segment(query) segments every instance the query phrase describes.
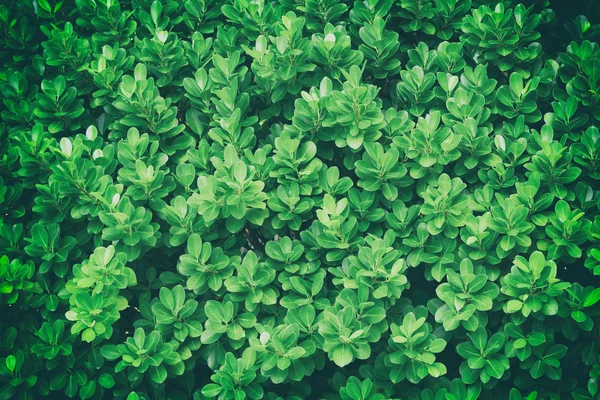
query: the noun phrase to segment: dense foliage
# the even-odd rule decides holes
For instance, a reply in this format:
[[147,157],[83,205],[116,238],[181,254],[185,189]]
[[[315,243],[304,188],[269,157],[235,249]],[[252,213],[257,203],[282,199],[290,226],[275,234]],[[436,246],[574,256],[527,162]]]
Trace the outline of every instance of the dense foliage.
[[600,129],[600,31],[598,6],[594,1],[380,0],[14,0],[0,3],[0,399],[212,399],[471,400],[600,399]]

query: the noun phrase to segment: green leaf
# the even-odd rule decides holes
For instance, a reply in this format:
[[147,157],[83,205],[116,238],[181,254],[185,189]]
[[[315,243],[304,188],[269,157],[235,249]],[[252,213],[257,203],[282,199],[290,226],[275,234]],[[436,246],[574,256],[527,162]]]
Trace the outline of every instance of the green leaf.
[[9,355],[6,359],[5,361],[6,367],[9,371],[14,372],[16,367],[16,357],[13,355]]
[[100,375],[98,379],[98,383],[103,387],[107,389],[111,389],[115,384],[115,381],[111,375],[105,373]]
[[590,307],[596,304],[600,299],[600,288],[596,288],[586,296],[583,306],[586,307]]
[[152,380],[153,381],[158,384],[161,384],[166,380],[167,376],[167,371],[165,367],[161,365],[157,367],[150,367],[150,376]]
[[333,348],[330,354],[330,358],[334,363],[340,367],[344,367],[353,361],[354,357],[351,348],[347,345],[341,344]]
[[86,384],[82,386],[79,392],[80,396],[82,399],[86,399],[91,398],[94,394],[96,390],[96,381],[92,380],[93,381],[90,381]]
[[216,384],[211,383],[206,385],[202,388],[202,393],[204,396],[211,397],[215,397],[219,395],[222,391],[222,387]]

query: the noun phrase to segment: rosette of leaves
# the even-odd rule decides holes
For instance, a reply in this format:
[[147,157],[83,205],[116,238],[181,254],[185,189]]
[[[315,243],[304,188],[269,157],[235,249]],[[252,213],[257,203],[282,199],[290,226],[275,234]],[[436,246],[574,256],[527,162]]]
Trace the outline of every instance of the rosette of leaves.
[[479,381],[486,384],[493,379],[501,379],[509,368],[509,360],[502,351],[507,339],[507,335],[502,332],[497,332],[490,336],[484,327],[479,327],[476,331],[467,333],[468,341],[458,344],[455,351],[466,360],[460,364],[460,370],[462,381],[466,384],[472,384]]
[[255,314],[248,312],[242,312],[238,314],[238,308],[237,303],[232,303],[231,301],[227,301],[220,303],[214,300],[209,300],[204,305],[204,311],[207,318],[205,322],[205,328],[202,333],[201,340],[203,344],[211,344],[217,342],[224,333],[234,349],[240,348],[245,342],[247,336],[246,331],[254,327],[257,321]]
[[123,311],[128,306],[127,301],[124,297],[120,296],[104,297],[114,294],[114,290],[106,290],[101,294],[96,294],[85,292],[76,293],[69,298],[70,306],[70,310],[65,315],[68,320],[75,322],[71,329],[72,334],[82,334],[82,341],[91,342],[98,338],[111,338],[113,331],[112,326],[120,317],[120,311]]
[[[209,63],[212,53],[213,37],[204,37],[199,29],[194,31],[191,35],[190,41],[184,41],[182,44],[186,51],[186,58],[189,64],[192,68],[197,70]],[[187,3],[192,9],[196,6],[201,6],[198,1],[194,5],[192,1]],[[217,25],[218,25],[218,21],[212,21]],[[208,25],[206,29],[211,29]],[[184,11],[184,17],[186,14]]]
[[[449,241],[444,241],[442,237],[430,234],[427,228],[427,224],[420,221],[413,235],[407,237],[402,240],[403,245],[407,247],[408,254],[406,260],[408,266],[413,267],[419,266],[423,262],[427,267],[431,269],[430,273],[432,278],[441,280],[445,272],[445,268],[441,269],[439,267],[444,265],[436,263],[441,259],[440,254],[444,249],[444,243],[452,243]],[[437,268],[432,267],[437,264]]]
[[[82,78],[79,73],[85,66],[92,50],[89,39],[79,38],[77,32],[75,32],[71,23],[67,22],[62,29],[55,25],[51,30],[46,25],[40,28],[49,39],[41,43],[44,50],[44,60],[47,65],[53,67],[57,67],[68,82],[73,82],[79,91],[83,93],[88,91],[81,83]],[[62,95],[61,91],[57,91],[54,96],[58,97]],[[75,119],[78,115],[73,117]]]
[[243,302],[246,309],[251,312],[255,310],[259,305],[272,305],[276,303],[279,293],[277,289],[271,284],[275,278],[276,274],[274,270],[269,268],[264,262],[260,262],[254,251],[248,251],[244,256],[242,260],[235,265],[235,270],[234,275],[226,279],[224,283],[230,296],[235,303]]
[[413,222],[417,219],[420,209],[420,205],[412,205],[408,206],[404,201],[398,200],[393,202],[391,212],[386,213],[386,221],[388,226],[394,230],[396,236],[400,238],[408,238],[413,230]]
[[96,338],[107,339],[113,335],[113,324],[119,319],[121,311],[128,307],[128,299],[120,294],[120,290],[136,285],[136,276],[133,270],[125,266],[127,255],[121,252],[115,253],[115,246],[106,247],[98,247],[88,260],[74,266],[73,278],[66,283],[64,290],[60,292],[61,297],[68,297],[70,308],[66,313],[66,319],[76,322],[71,328],[71,334],[77,334],[82,332],[82,339],[87,342],[93,342]]
[[520,363],[521,368],[528,370],[532,378],[538,379],[545,375],[552,380],[560,380],[562,375],[562,370],[560,364],[560,360],[567,354],[568,347],[562,344],[555,344],[554,335],[547,335],[545,341],[538,346],[534,347],[531,355],[525,360]]
[[277,191],[270,196],[267,203],[269,208],[276,213],[273,217],[272,221],[272,225],[274,229],[278,230],[286,227],[293,230],[298,230],[302,224],[303,221],[307,219],[314,205],[314,201],[309,197],[301,197],[299,183],[293,182],[288,186],[283,184],[277,188]]
[[153,302],[152,307],[152,311],[155,316],[158,330],[164,335],[172,333],[178,341],[183,342],[189,337],[194,338],[200,337],[202,333],[202,324],[197,301],[191,298],[186,300],[185,289],[180,284],[171,289],[162,286],[159,293],[159,301]]
[[117,345],[106,345],[101,348],[101,353],[104,358],[110,361],[119,360],[115,368],[115,372],[126,371],[128,379],[133,382],[141,380],[147,370],[153,382],[160,384],[164,382],[168,375],[169,369],[174,373],[179,375],[183,373],[183,365],[180,354],[177,351],[177,345],[162,340],[160,331],[153,331],[147,335],[142,328],[137,328],[133,336],[128,338],[125,343]]
[[144,33],[152,33],[157,28],[167,29],[170,25],[175,26],[180,23],[183,19],[179,12],[182,4],[165,2],[156,0],[152,1],[142,0],[133,0],[133,13],[140,23],[141,29]]
[[499,234],[500,239],[496,247],[496,253],[499,258],[504,258],[514,250],[525,251],[531,246],[532,242],[529,234],[535,229],[535,225],[528,221],[528,210],[524,205],[520,204],[512,198],[504,198],[500,196],[496,196],[497,205],[492,206],[490,209],[488,223],[491,229]]
[[330,360],[340,367],[344,367],[356,359],[363,360],[369,358],[371,354],[371,349],[369,343],[369,326],[362,323],[358,320],[356,311],[351,307],[345,307],[339,311],[334,308],[326,309],[323,313],[323,318],[319,324],[319,334],[324,338],[323,349],[327,354]]
[[93,2],[88,2],[84,0],[76,0],[75,3],[80,11],[81,16],[76,21],[77,25],[96,32],[92,33],[92,45],[97,49],[101,48],[106,45],[112,45],[116,43],[120,46],[126,46],[130,41],[135,32],[137,25],[136,21],[132,17],[132,13],[125,13],[120,1],[116,0],[101,0]]
[[[337,202],[331,195],[325,194],[321,209],[316,210],[318,220],[313,223],[314,229],[301,232],[301,237],[304,243],[310,246],[314,245],[315,248],[320,250],[325,249],[327,261],[332,262],[341,260],[349,254],[352,248],[360,243],[361,238],[356,236],[358,228],[358,224],[356,218],[352,217],[348,217],[349,212],[348,201],[346,197]],[[310,251],[306,256],[310,258]]]
[[258,369],[256,353],[254,350],[249,348],[243,352],[242,357],[236,359],[235,355],[231,353],[225,354],[225,361],[221,367],[211,376],[212,383],[205,385],[202,389],[202,394],[208,398],[220,398],[243,399],[248,398],[254,400],[262,399],[264,395],[264,391],[261,385],[267,378],[256,373]]
[[420,213],[424,216],[423,220],[426,222],[428,232],[432,235],[437,235],[442,234],[451,239],[455,238],[458,234],[458,228],[464,226],[466,218],[469,213],[468,203],[469,197],[463,192],[467,185],[459,178],[451,178],[446,174],[441,174],[436,185],[428,185],[426,189],[420,196],[424,198],[424,203],[421,208]]
[[270,267],[278,271],[284,270],[290,274],[294,274],[303,269],[303,261],[299,259],[302,257],[304,251],[304,247],[299,240],[292,240],[287,236],[275,241],[269,241],[265,246],[265,252],[269,258],[265,261]]
[[[111,147],[105,147],[106,153],[89,148],[84,141],[87,141],[87,132],[85,137],[79,136],[72,141],[68,138],[61,138],[59,149],[53,146],[53,150],[57,156],[57,161],[52,165],[51,174],[48,179],[48,193],[51,197],[58,198],[61,207],[69,207],[70,215],[79,220],[86,217],[90,222],[91,231],[98,234],[102,228],[101,222],[97,220],[99,213],[106,210],[105,206],[115,206],[114,202],[118,202],[123,189],[122,185],[114,185],[111,176],[105,173],[111,171],[111,166],[116,165],[111,161],[115,158]],[[90,128],[89,133],[93,136],[94,130]],[[59,188],[61,193],[52,193]],[[41,211],[50,208],[45,206]]]
[[357,219],[358,229],[361,232],[367,232],[370,228],[374,230],[374,234],[379,234],[382,229],[378,223],[383,222],[386,216],[386,212],[383,208],[374,206],[377,201],[375,192],[361,191],[355,188],[351,188],[348,192],[350,211],[349,215]]
[[496,104],[494,108],[494,112],[501,115],[510,120],[519,116],[524,116],[526,123],[534,123],[540,120],[542,116],[541,112],[538,110],[536,102],[537,98],[537,88],[540,82],[539,78],[535,77],[525,83],[523,77],[520,73],[515,72],[510,75],[509,81],[509,85],[504,85],[499,88],[496,97]]
[[[497,190],[503,189],[511,186],[516,183],[518,178],[515,175],[515,171],[514,167],[507,167],[503,163],[499,164],[496,164],[484,173],[482,169],[478,173],[479,177],[484,184],[488,185],[494,189]],[[518,150],[524,150],[524,146],[523,148]]]
[[596,307],[593,307],[600,298],[600,292],[591,286],[584,287],[578,283],[573,283],[570,288],[566,289],[567,294],[565,294],[563,301],[559,303],[559,315],[566,320],[561,330],[564,336],[571,340],[576,340],[582,333],[591,331],[595,326],[594,320],[599,311]]
[[433,19],[435,11],[434,2],[431,0],[420,1],[416,0],[399,0],[397,4],[401,7],[397,14],[401,19],[400,27],[406,32],[421,32],[428,35],[432,35],[435,34],[435,25],[430,21]]
[[558,141],[552,140],[553,132],[551,126],[545,125],[542,131],[542,135],[539,142],[541,149],[531,156],[531,161],[523,166],[531,172],[536,172],[540,174],[540,179],[544,186],[548,187],[551,194],[561,199],[568,195],[568,191],[567,186],[576,180],[581,175],[581,169],[573,164],[573,156],[567,147],[562,144]]
[[83,99],[78,97],[78,91],[76,87],[72,86],[68,86],[66,79],[62,74],[52,80],[43,80],[41,86],[41,92],[36,94],[36,107],[34,110],[35,121],[47,127],[48,131],[53,134],[59,133],[65,129],[68,131],[77,131],[82,125],[80,117],[84,114]]
[[591,228],[592,222],[584,218],[585,212],[575,209],[571,210],[569,205],[565,200],[560,200],[556,203],[554,214],[548,218],[549,225],[546,225],[545,229],[548,238],[538,241],[538,250],[547,251],[549,259],[557,260],[562,258],[575,259],[582,257],[582,251],[579,246],[586,241],[586,237]]
[[449,98],[446,103],[449,113],[442,116],[445,125],[452,127],[453,131],[462,138],[461,142],[458,148],[461,153],[466,156],[455,168],[458,175],[464,175],[478,167],[483,165],[492,166],[502,161],[496,154],[492,153],[492,139],[490,136],[492,129],[492,125],[486,123],[490,115],[490,110],[484,107],[485,101],[484,96],[475,93],[459,87],[454,93],[453,97]]
[[298,138],[292,137],[289,132],[283,131],[280,136],[274,139],[275,145],[273,159],[275,165],[270,173],[270,177],[276,178],[280,184],[289,184],[296,183],[299,188],[299,194],[305,196],[311,195],[313,193],[318,194],[318,187],[319,173],[323,166],[322,161],[315,157],[317,152],[317,147],[315,143],[311,141],[303,141]]
[[352,65],[360,65],[364,57],[361,51],[352,49],[351,38],[347,33],[345,28],[341,25],[335,26],[329,23],[324,28],[323,33],[315,33],[312,37],[313,47],[311,53],[311,59],[314,63],[323,68],[325,73],[335,79],[339,79],[342,75],[341,71],[348,71]]
[[334,278],[333,283],[342,283],[345,288],[358,289],[359,286],[366,285],[372,292],[372,296],[376,299],[388,299],[392,304],[401,297],[402,291],[410,286],[405,274],[407,267],[405,261],[399,257],[401,253],[389,245],[394,242],[395,237],[392,231],[387,232],[385,239],[375,239],[366,247],[360,248],[357,256],[352,255],[348,257],[348,263],[347,267],[342,264],[342,271],[346,273],[340,278]]
[[527,8],[523,4],[519,4],[513,8],[506,7],[504,3],[499,3],[493,8],[487,5],[483,5],[478,8],[473,8],[469,14],[464,19],[461,27],[463,32],[460,40],[466,43],[473,55],[480,53],[481,58],[496,65],[502,71],[508,71],[513,69],[524,72],[528,75],[532,64],[539,60],[542,52],[541,45],[536,41],[541,35],[536,29],[551,16],[546,10],[539,14],[535,14],[533,5]]
[[[467,63],[464,59],[463,52],[464,47],[462,43],[452,43],[445,41],[438,45],[436,52],[435,60],[439,66],[440,72],[445,72],[445,76],[447,78],[449,78],[448,90],[445,90],[447,94],[452,92],[453,80],[448,74],[456,74],[462,71],[465,67]],[[438,77],[438,81],[441,85],[439,78],[444,75],[438,72],[436,75]]]
[[504,327],[504,331],[508,336],[508,340],[506,344],[505,352],[508,357],[511,358],[516,356],[521,362],[523,362],[529,359],[534,349],[546,342],[545,328],[542,324],[534,322],[529,331],[525,331],[523,327],[509,321]]
[[[35,187],[45,195],[55,196],[54,204],[61,204],[65,197],[57,193],[52,193],[52,189],[47,186],[49,176],[52,171],[48,167],[55,164],[57,156],[52,150],[56,147],[55,139],[46,131],[44,131],[42,124],[35,124],[27,134],[23,132],[15,139],[19,146],[17,154],[19,157],[19,168],[18,172],[24,188],[31,188]],[[65,214],[64,209],[50,208],[49,206],[46,213],[51,219],[50,215],[57,215]],[[55,190],[57,189],[58,183],[53,184]],[[42,202],[37,196],[35,201]],[[34,211],[39,212],[35,208]]]
[[73,268],[73,279],[67,285],[67,289],[71,288],[70,283],[74,292],[80,289],[91,289],[93,293],[101,294],[107,287],[114,287],[120,290],[137,284],[136,275],[132,268],[125,266],[128,260],[126,254],[122,252],[116,252],[115,247],[111,245],[105,248],[101,247],[96,248],[91,256],[80,264],[76,264]]
[[327,292],[324,290],[324,281],[327,275],[325,270],[320,268],[320,262],[316,261],[303,262],[298,264],[298,269],[294,274],[287,271],[281,272],[278,279],[281,284],[281,289],[288,293],[281,298],[280,305],[288,309],[296,309],[305,305],[311,304],[320,309],[324,309],[330,305],[329,301],[323,295]]
[[[456,243],[450,240],[429,235],[432,240],[426,242],[428,245],[427,251],[434,252],[429,254],[420,253],[417,249],[410,252],[412,262],[415,256],[419,255],[419,259],[423,256],[432,258],[425,262],[425,277],[427,281],[433,281],[431,280],[441,281],[445,275],[447,267],[455,267],[455,261]],[[423,223],[422,235],[424,233],[428,234]],[[490,267],[491,274],[495,268]]]
[[213,6],[216,4],[211,0],[200,0],[196,1],[185,1],[184,6],[185,10],[182,17],[185,25],[193,32],[200,32],[204,34],[212,34],[216,28],[222,26],[222,22],[218,19],[221,13],[220,8]]
[[270,378],[273,383],[281,383],[287,380],[296,381],[301,381],[304,376],[310,376],[314,370],[315,366],[310,356],[316,351],[316,345],[311,339],[299,342],[300,330],[298,324],[291,324],[289,325],[279,325],[273,330],[264,325],[262,333],[260,327],[258,330],[260,334],[259,338],[251,338],[249,341],[250,347],[256,351],[261,370],[262,375]]
[[424,118],[420,117],[414,129],[410,132],[394,138],[394,144],[400,148],[406,155],[409,159],[413,160],[417,163],[412,165],[409,171],[410,175],[413,179],[420,179],[426,176],[431,171],[442,171],[443,166],[460,157],[460,152],[457,148],[461,141],[461,137],[454,134],[450,128],[446,127],[440,127],[441,115],[440,111],[433,111],[428,114]]
[[[249,80],[251,76],[247,68],[243,63],[244,59],[239,51],[229,51],[226,55],[213,54],[212,61],[213,68],[208,69],[208,80],[202,68],[197,71],[196,76],[197,86],[201,89],[199,93],[192,91],[199,99],[189,98],[197,104],[197,110],[206,112],[206,106],[213,121],[220,121],[217,127],[215,123],[208,133],[211,139],[222,145],[233,144],[239,149],[251,147],[255,144],[252,125],[258,121],[258,116],[249,116],[250,109]],[[206,116],[197,113],[193,115],[186,114],[186,118],[192,127],[196,124],[195,119],[205,122]],[[206,105],[208,95],[213,105]],[[198,135],[202,132],[194,127],[194,132]]]
[[587,124],[589,117],[587,113],[577,112],[579,103],[575,97],[570,97],[565,101],[558,101],[552,102],[552,108],[554,112],[549,112],[544,115],[544,122],[552,127],[554,131],[560,134],[566,134],[574,138],[579,138],[580,132]]
[[22,264],[19,259],[9,260],[8,256],[4,255],[0,258],[0,300],[1,304],[15,304],[20,296],[24,296],[36,290],[36,283],[34,279],[35,267],[33,263],[29,262]]
[[[299,328],[300,340],[310,340],[316,344],[319,349],[322,347],[323,339],[318,333],[318,328],[319,322],[317,318],[317,314],[315,308],[311,305],[307,305],[294,309],[288,310],[288,311],[284,320],[285,324],[296,324]],[[316,365],[322,366],[325,360],[325,357],[323,352],[316,351],[314,359]]]
[[177,107],[172,104],[172,100],[161,96],[153,78],[148,78],[146,65],[140,63],[135,66],[133,75],[124,75],[121,80],[117,97],[112,104],[115,110],[110,112],[115,120],[110,126],[111,130],[109,137],[113,139],[124,137],[129,128],[137,128],[150,135],[151,139],[159,141],[161,149],[168,155],[174,155],[178,150],[187,149],[191,144],[193,139],[186,135],[180,135],[186,127],[178,122],[177,115]]
[[393,108],[388,108],[384,115],[386,122],[386,126],[382,130],[383,136],[382,140],[384,144],[393,143],[395,137],[408,134],[415,126],[415,124],[410,117],[407,111],[404,110],[398,111]]
[[165,166],[169,157],[164,153],[159,151],[159,141],[150,141],[147,133],[140,135],[136,128],[130,128],[127,133],[127,138],[119,142],[117,146],[117,159],[122,166],[118,171],[118,182],[127,186],[126,195],[136,202],[149,202],[151,207],[160,212],[163,200],[175,187],[174,179]]
[[362,381],[353,376],[347,379],[345,386],[341,387],[339,393],[342,400],[385,400],[385,396],[383,394],[377,393],[377,390],[372,381],[368,378]]
[[48,360],[46,364],[48,369],[52,369],[58,365],[61,360],[60,356],[71,357],[73,348],[72,343],[74,338],[71,336],[65,335],[65,328],[63,320],[57,320],[52,323],[45,322],[35,334],[39,338],[39,342],[34,344],[31,349],[34,354],[40,358]]
[[[278,115],[283,107],[275,104],[281,102],[289,94],[297,94],[301,88],[299,82],[305,74],[314,70],[316,65],[310,62],[309,56],[313,47],[313,43],[309,38],[303,37],[303,30],[307,19],[296,15],[292,10],[281,17],[281,24],[275,25],[276,35],[267,37],[262,34],[256,38],[254,49],[245,45],[241,46],[253,60],[252,69],[257,78],[257,85],[265,95],[267,104],[274,104],[265,111],[272,115]],[[285,115],[292,115],[293,111],[288,102],[284,110]]]
[[584,39],[582,42],[572,42],[566,47],[566,52],[559,54],[558,58],[561,62],[561,67],[558,72],[558,76],[562,82],[566,84],[565,89],[568,95],[573,97],[583,104],[585,109],[591,112],[594,117],[598,120],[598,90],[599,78],[596,72],[600,60],[598,57],[598,44]]
[[436,361],[435,354],[442,352],[448,342],[432,333],[433,329],[426,321],[429,312],[426,307],[418,306],[409,312],[409,307],[405,307],[402,323],[398,325],[392,323],[390,327],[391,331],[389,342],[390,353],[386,355],[385,363],[390,369],[390,378],[393,383],[397,383],[405,379],[414,384],[418,383],[427,376],[438,377],[446,374],[447,368],[440,362]]
[[459,81],[457,76],[455,76],[449,72],[436,72],[436,80],[439,85],[433,88],[434,97],[441,100],[450,98],[457,89],[461,87],[458,86]]
[[[425,71],[420,65],[415,65],[410,68],[400,71],[401,80],[396,87],[396,95],[401,106],[409,111],[410,115],[421,117],[433,102],[435,95],[432,89],[436,81],[435,73]],[[422,133],[431,135],[437,130],[437,124],[429,124],[429,127],[424,126],[420,129],[427,129]],[[426,116],[427,122],[429,122],[429,117]],[[437,119],[434,113],[434,121]],[[444,133],[447,131],[441,131]]]
[[333,24],[340,26],[340,18],[347,10],[349,6],[339,0],[309,0],[297,7],[307,15],[307,29],[312,32],[316,31],[320,31],[329,24]]
[[470,331],[474,331],[480,326],[486,326],[487,318],[483,312],[493,309],[493,302],[499,294],[499,288],[494,282],[490,282],[487,275],[480,269],[476,272],[470,259],[465,259],[460,262],[459,273],[449,268],[446,272],[447,282],[439,285],[436,289],[437,297],[446,304],[437,309],[435,316],[436,321],[443,323],[444,329],[449,332],[461,326]]
[[369,0],[366,2],[355,2],[352,7],[349,13],[349,18],[351,22],[350,29],[353,37],[358,37],[359,30],[365,23],[373,20],[378,17],[384,18],[387,15],[394,4],[393,1],[387,0]]
[[392,146],[387,152],[380,143],[364,143],[365,150],[362,159],[355,163],[356,171],[356,175],[359,177],[358,186],[369,192],[375,192],[381,190],[385,198],[390,201],[396,200],[398,196],[398,189],[412,185],[412,179],[406,176],[407,172],[406,168],[398,162],[400,156],[398,150]]
[[556,277],[557,271],[557,264],[551,260],[546,260],[544,254],[539,251],[534,251],[527,260],[524,256],[516,256],[510,273],[500,278],[501,286],[501,291],[506,297],[506,301],[502,307],[507,314],[518,312],[527,317],[533,313],[541,313],[548,316],[555,315],[558,311],[558,304],[557,299],[571,284],[567,282],[563,282]]
[[468,89],[474,90],[475,92],[484,96],[485,97],[486,105],[488,105],[495,99],[496,95],[494,89],[496,88],[498,81],[489,77],[488,74],[488,65],[484,65],[480,64],[473,68],[470,66],[465,66],[460,77],[460,81],[461,85]]
[[215,292],[219,292],[223,286],[225,280],[232,276],[234,269],[233,265],[238,262],[236,258],[231,259],[225,255],[222,248],[218,247],[213,248],[211,242],[203,242],[200,235],[194,233],[187,240],[187,252],[179,257],[178,272],[187,278],[186,284],[186,288],[199,294],[203,294],[209,291]]
[[[206,68],[198,68],[192,77],[185,77],[182,82],[185,92],[184,96],[190,101],[190,107],[186,113],[186,119],[193,123],[191,126],[194,131],[202,132],[205,126],[209,125],[213,117],[214,110],[211,101],[211,89],[215,83],[210,78],[207,72]],[[237,80],[233,79],[232,86],[237,86]],[[228,62],[223,63],[228,67]]]
[[117,98],[119,83],[124,73],[128,72],[132,69],[135,59],[132,55],[127,55],[126,49],[115,46],[106,45],[103,46],[100,54],[94,56],[96,59],[92,61],[86,70],[91,74],[97,90],[92,92],[92,99],[90,103],[92,108],[111,104]]
[[397,57],[397,53],[400,46],[399,37],[398,33],[386,29],[386,21],[380,17],[376,17],[371,21],[367,21],[359,28],[359,36],[362,42],[358,47],[367,61],[366,70],[370,73],[377,79],[384,79],[399,72],[401,68],[401,62]]
[[[389,328],[389,324],[386,318],[386,310],[390,307],[385,300],[374,300],[370,298],[370,293],[367,287],[361,286],[357,290],[346,288],[341,290],[336,298],[333,306],[339,310],[349,307],[353,309],[356,314],[356,319],[362,324],[368,328],[369,334],[369,341],[373,342],[377,342]],[[332,310],[329,306],[327,309]]]
[[221,9],[222,14],[226,17],[228,21],[240,26],[242,34],[250,40],[255,40],[258,34],[266,35],[272,32],[276,26],[270,25],[276,17],[275,10],[272,4],[260,0],[257,4],[239,3],[224,5]]
[[224,160],[214,157],[211,160],[215,169],[214,176],[199,176],[198,181],[198,193],[194,193],[189,200],[189,204],[197,207],[198,212],[209,226],[220,216],[226,219],[226,227],[231,233],[236,233],[243,229],[247,222],[260,225],[270,212],[266,207],[267,194],[263,192],[265,182],[255,179],[256,169],[239,158],[233,145],[228,145],[224,152]]
[[342,148],[347,146],[353,150],[358,150],[366,142],[373,142],[381,136],[380,129],[386,125],[381,110],[381,101],[377,98],[378,88],[373,85],[362,83],[363,72],[358,66],[354,65],[347,71],[342,72],[346,80],[343,84],[343,89],[330,91],[326,105],[328,113],[327,118],[323,120],[323,126],[328,127],[336,126],[334,136],[328,140],[334,140],[337,147]]
[[187,60],[184,56],[184,48],[176,33],[168,32],[158,28],[154,33],[154,37],[147,37],[137,43],[132,50],[132,54],[147,67],[149,73],[157,78],[156,82],[156,86],[161,88],[169,84],[176,86],[182,86],[182,79],[179,71],[188,64]]
[[529,209],[529,215],[532,221],[538,226],[545,226],[548,222],[548,217],[542,212],[550,208],[554,201],[554,197],[551,193],[545,192],[541,189],[540,174],[535,172],[530,174],[526,182],[519,182],[515,183],[516,193],[510,196],[515,200]]
[[340,172],[339,168],[334,166],[335,167],[322,168],[319,175],[319,187],[326,193],[332,196],[336,196],[341,195],[346,193],[353,187],[354,183],[352,179],[348,176],[340,177]]
[[573,155],[573,161],[582,166],[592,179],[600,180],[600,133],[597,127],[591,126],[584,131],[581,135],[580,141],[572,144],[571,151]]
[[118,250],[127,254],[128,261],[132,261],[138,258],[146,251],[154,246],[160,236],[158,223],[152,221],[153,214],[147,209],[142,206],[135,207],[128,197],[121,197],[117,194],[112,198],[113,203],[106,210],[99,213],[98,217],[105,227],[102,231],[102,239],[115,242]]
[[[466,257],[474,261],[482,260],[493,265],[497,264],[500,260],[494,253],[490,251],[493,247],[497,240],[498,234],[490,229],[490,213],[477,216],[471,215],[466,218],[465,225],[460,231],[460,236],[463,243],[459,248],[459,256]],[[477,197],[476,193],[473,197]]]
[[12,129],[24,129],[26,126],[31,127],[35,118],[34,112],[36,104],[35,97],[39,90],[38,86],[30,84],[26,74],[21,71],[13,70],[6,71],[6,81],[0,84],[0,91],[3,97],[2,101],[4,105],[5,109],[1,111],[2,120],[13,123],[17,126]]
[[435,5],[433,23],[435,26],[435,32],[438,37],[443,40],[450,40],[455,36],[457,31],[461,28],[464,17],[469,11],[472,6],[472,0],[436,0]]
[[[323,125],[323,122],[327,117],[328,112],[326,106],[328,95],[333,89],[332,81],[327,77],[323,77],[318,86],[316,84],[307,91],[301,91],[301,96],[294,101],[294,113],[292,117],[292,127],[285,126],[283,131],[298,132],[294,135],[301,136],[307,136],[308,139],[315,142],[319,140],[328,140],[335,127],[332,126],[328,127]],[[325,146],[322,150],[332,154],[332,149],[326,150]]]

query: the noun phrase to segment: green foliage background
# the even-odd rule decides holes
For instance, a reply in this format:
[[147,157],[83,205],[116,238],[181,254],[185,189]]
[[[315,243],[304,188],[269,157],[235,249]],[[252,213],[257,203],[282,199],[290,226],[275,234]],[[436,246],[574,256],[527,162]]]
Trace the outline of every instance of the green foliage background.
[[596,126],[600,117],[600,6],[593,1],[375,0],[15,0],[0,5],[0,399],[336,399],[351,400],[600,399],[600,133]]

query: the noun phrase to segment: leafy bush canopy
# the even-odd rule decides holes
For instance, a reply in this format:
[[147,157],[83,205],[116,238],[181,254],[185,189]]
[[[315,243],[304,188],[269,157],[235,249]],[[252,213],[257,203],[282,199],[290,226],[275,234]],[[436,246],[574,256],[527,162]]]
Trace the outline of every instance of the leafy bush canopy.
[[353,400],[600,399],[600,132],[600,24],[600,13],[595,2],[447,0],[14,0],[0,4],[0,399],[184,399]]

